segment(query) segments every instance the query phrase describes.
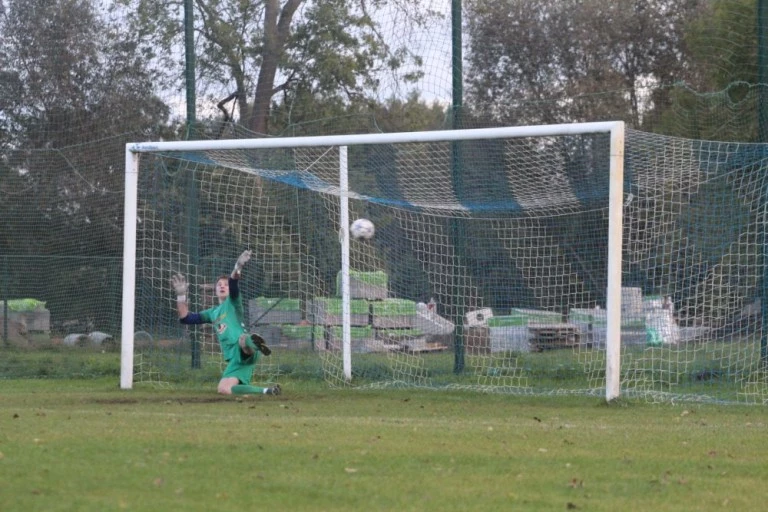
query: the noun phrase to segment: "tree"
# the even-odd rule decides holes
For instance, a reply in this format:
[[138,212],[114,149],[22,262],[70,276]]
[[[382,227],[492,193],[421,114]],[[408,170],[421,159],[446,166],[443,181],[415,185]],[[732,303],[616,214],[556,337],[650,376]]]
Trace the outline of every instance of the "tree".
[[758,0],[716,0],[703,3],[685,25],[684,39],[688,54],[686,82],[663,91],[666,102],[654,102],[655,109],[647,117],[656,121],[646,129],[667,134],[705,140],[759,141],[764,138],[764,126],[759,126],[767,86],[761,83],[758,52]]
[[3,190],[8,194],[0,203],[5,218],[25,219],[15,227],[20,231],[2,230],[8,238],[1,242],[0,252],[6,247],[18,249],[20,240],[29,241],[31,253],[49,244],[62,250],[68,245],[75,251],[119,251],[122,208],[114,196],[122,191],[123,174],[114,164],[120,162],[126,138],[148,137],[167,118],[168,108],[155,96],[152,75],[136,52],[136,43],[105,19],[91,0],[12,0],[6,3],[0,18],[0,99],[3,109],[0,118],[0,146],[4,151],[4,172],[9,174],[7,183],[15,183],[16,188]]
[[623,119],[638,127],[644,110],[648,108],[639,92],[646,87],[666,83],[684,76],[686,49],[682,36],[684,22],[697,7],[697,0],[636,0],[625,2],[606,0],[470,0],[466,3],[469,44],[468,103],[478,111],[506,123],[550,123],[583,120]]
[[119,259],[122,252],[124,161],[125,142],[156,137],[157,127],[165,123],[169,108],[154,95],[153,73],[146,66],[135,40],[119,19],[112,21],[98,7],[102,5],[92,0],[9,0],[0,11],[0,205],[0,250],[5,278],[3,293],[7,296],[36,296],[46,301],[54,323],[69,319],[91,319],[103,330],[113,329],[120,315],[113,315],[119,307]]
[[759,82],[757,51],[757,31],[750,28],[756,26],[757,0],[717,0],[702,8],[697,17],[691,21],[685,35],[687,44],[692,53],[697,70],[697,81],[692,85],[705,90],[721,90],[727,88],[731,83],[740,81],[754,84]]
[[[414,70],[420,59],[404,46],[393,46],[385,38],[377,21],[386,13],[422,27],[436,15],[423,8],[418,0],[390,0],[349,2],[342,0],[195,0],[196,59],[199,74],[197,83],[205,89],[216,86],[217,101],[231,94],[237,103],[237,121],[251,131],[263,134],[269,133],[270,112],[277,103],[305,98],[306,93],[315,99],[348,104],[376,95],[380,73],[400,71],[402,80],[413,80],[420,73]],[[166,52],[179,51],[178,40],[167,36],[175,32],[180,35],[180,1],[162,2],[155,0],[118,0],[129,8],[144,34],[162,34],[154,40],[166,43]]]

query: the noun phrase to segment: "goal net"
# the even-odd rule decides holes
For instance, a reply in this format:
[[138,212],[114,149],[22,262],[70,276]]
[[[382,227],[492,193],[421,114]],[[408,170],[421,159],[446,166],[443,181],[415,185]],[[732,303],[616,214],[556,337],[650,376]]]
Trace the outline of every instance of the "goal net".
[[[224,366],[215,336],[206,327],[188,328],[178,323],[170,276],[180,271],[190,280],[190,309],[199,311],[213,305],[212,285],[246,247],[255,253],[240,281],[249,328],[265,337],[274,350],[255,370],[254,381],[266,384],[284,379],[323,378],[331,385],[452,387],[515,393],[571,393],[663,399],[676,396],[753,401],[764,400],[762,313],[764,190],[756,146],[736,146],[736,152],[724,152],[716,145],[628,131],[619,122],[511,128],[303,138],[128,144],[126,155],[126,237],[121,386],[130,387],[135,383],[215,382]],[[372,220],[377,230],[371,240],[349,239],[347,226],[360,217]]]

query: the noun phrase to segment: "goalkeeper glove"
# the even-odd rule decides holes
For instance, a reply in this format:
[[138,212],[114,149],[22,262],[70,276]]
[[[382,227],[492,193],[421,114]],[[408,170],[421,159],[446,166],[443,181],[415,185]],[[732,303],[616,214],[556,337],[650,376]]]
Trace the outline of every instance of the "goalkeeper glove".
[[188,285],[185,277],[181,274],[175,274],[171,279],[171,283],[173,288],[177,295],[177,302],[186,302],[186,297],[188,290]]
[[245,250],[239,257],[236,262],[231,276],[235,277],[235,275],[240,273],[245,264],[251,259],[252,252],[249,250]]

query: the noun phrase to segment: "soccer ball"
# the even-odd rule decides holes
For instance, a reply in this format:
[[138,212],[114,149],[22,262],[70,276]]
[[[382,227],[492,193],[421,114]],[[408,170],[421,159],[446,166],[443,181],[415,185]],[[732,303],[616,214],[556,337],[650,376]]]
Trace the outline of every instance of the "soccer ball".
[[373,237],[375,230],[374,224],[370,220],[363,218],[361,218],[356,220],[351,224],[350,229],[350,233],[353,238],[358,239],[369,239]]

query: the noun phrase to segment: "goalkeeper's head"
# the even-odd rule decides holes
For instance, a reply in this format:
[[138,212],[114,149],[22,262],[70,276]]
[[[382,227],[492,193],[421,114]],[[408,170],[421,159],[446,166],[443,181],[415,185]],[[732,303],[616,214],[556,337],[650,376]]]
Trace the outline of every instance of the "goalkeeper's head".
[[220,302],[222,302],[228,297],[230,292],[229,287],[229,276],[225,275],[222,275],[217,278],[215,285],[215,293]]

